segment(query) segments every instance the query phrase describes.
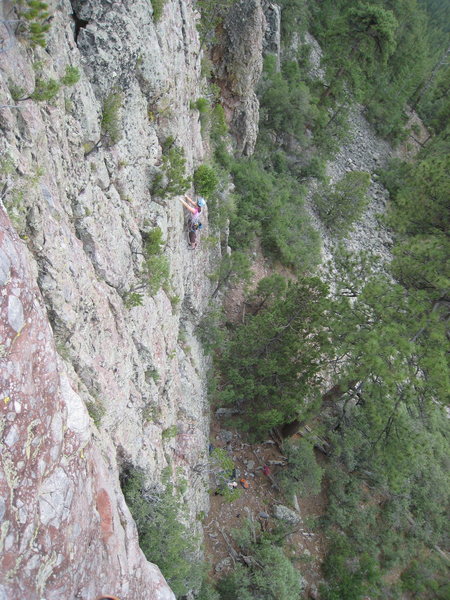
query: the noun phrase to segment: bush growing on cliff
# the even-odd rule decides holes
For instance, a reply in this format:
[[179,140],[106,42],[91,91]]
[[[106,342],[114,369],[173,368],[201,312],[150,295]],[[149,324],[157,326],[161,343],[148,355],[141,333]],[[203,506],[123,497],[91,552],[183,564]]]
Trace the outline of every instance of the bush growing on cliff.
[[62,86],[70,86],[74,85],[79,81],[80,75],[78,68],[67,65],[65,71],[65,75],[58,80],[52,79],[46,80],[39,76],[36,77],[35,86],[32,92],[27,94],[23,88],[11,82],[9,84],[9,88],[12,98],[17,102],[28,100],[33,100],[37,102],[42,102],[49,101],[56,97]]
[[143,273],[144,280],[150,294],[155,295],[161,287],[163,287],[168,281],[170,273],[170,267],[167,257],[162,254],[163,246],[162,233],[161,228],[157,227],[145,234],[143,248],[144,252]]
[[185,172],[186,168],[186,161],[183,149],[175,145],[175,139],[170,136],[162,145],[162,164],[161,169],[154,177],[151,186],[151,193],[156,196],[163,198],[170,196],[182,195],[188,190],[191,183],[191,178],[186,176]]
[[167,0],[150,0],[151,6],[152,4],[153,14],[153,19],[155,23],[159,21],[161,18],[163,14],[164,5],[165,5]]
[[120,117],[120,112],[123,102],[123,96],[120,91],[114,90],[104,99],[101,120],[101,134],[100,138],[85,154],[86,157],[96,150],[102,145],[107,148],[116,144],[122,138],[122,125]]
[[172,484],[168,483],[162,493],[152,492],[146,484],[144,474],[134,468],[124,473],[121,480],[122,489],[128,506],[137,526],[140,546],[148,560],[158,565],[178,599],[183,596],[190,590],[199,588],[201,581],[201,565],[195,557],[195,539],[180,519],[179,501]]
[[218,185],[219,181],[216,171],[213,167],[203,164],[198,167],[194,172],[193,177],[193,182],[196,193],[206,198],[210,198],[215,191]]
[[16,29],[16,33],[21,36],[27,38],[32,46],[37,46],[46,47],[46,42],[45,35],[49,30],[51,26],[50,21],[51,15],[48,9],[48,4],[39,0],[16,0],[14,3],[16,7],[16,12],[19,19]]

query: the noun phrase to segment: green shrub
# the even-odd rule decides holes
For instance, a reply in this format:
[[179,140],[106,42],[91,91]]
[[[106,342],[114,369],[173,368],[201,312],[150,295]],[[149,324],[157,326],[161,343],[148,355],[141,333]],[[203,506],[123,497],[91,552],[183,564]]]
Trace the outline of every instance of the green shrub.
[[[71,86],[77,83],[80,77],[79,68],[66,65],[65,74],[60,80],[50,79],[46,80],[39,76],[36,77],[34,90],[28,95],[25,89],[11,82],[8,83],[9,90],[14,101],[18,102],[30,99],[39,102],[49,101],[56,97],[62,86]],[[42,68],[42,64],[38,62],[34,64],[35,70],[40,72]]]
[[200,113],[205,114],[209,111],[210,106],[209,102],[206,98],[200,97],[194,102],[190,101],[190,108],[198,110]]
[[29,39],[32,46],[37,46],[46,47],[46,42],[45,35],[49,30],[52,25],[48,22],[51,16],[48,10],[48,4],[39,0],[20,0],[16,2],[17,6],[17,13],[19,20],[17,28],[17,33]]
[[134,469],[130,469],[123,473],[121,480],[122,488],[126,501],[137,526],[140,546],[148,560],[158,565],[176,596],[180,598],[190,590],[199,588],[201,584],[202,572],[201,565],[195,557],[196,547],[196,540],[181,521],[178,498],[174,493],[173,487],[169,482],[162,493],[153,493],[145,486],[144,474]]
[[163,151],[161,171],[154,176],[151,186],[151,193],[162,198],[184,194],[189,188],[191,181],[190,177],[186,177],[185,170],[186,160],[184,154],[184,150],[174,145],[173,138],[169,138],[163,145]]
[[247,521],[239,531],[233,529],[233,537],[238,544],[243,554],[253,559],[247,567],[237,564],[233,570],[218,582],[217,589],[220,595],[220,600],[280,600],[300,600],[302,588],[302,578],[280,546],[274,544],[268,535],[262,533],[256,525]]
[[34,91],[28,97],[36,101],[48,101],[54,98],[58,93],[61,87],[61,83],[58,81],[53,79],[45,80],[37,78],[35,83],[35,87]]
[[286,442],[283,446],[283,454],[288,458],[288,464],[281,470],[277,474],[277,480],[284,493],[291,498],[295,494],[299,493],[302,495],[314,495],[320,493],[323,471],[316,462],[313,447],[307,440],[302,439],[296,443]]
[[197,194],[205,197],[206,198],[210,198],[215,191],[218,185],[219,181],[217,173],[214,168],[204,164],[199,166],[194,172],[193,177],[193,183]]
[[123,101],[123,94],[119,91],[112,91],[104,100],[102,109],[101,126],[101,135],[99,140],[93,145],[87,143],[85,150],[85,157],[88,157],[91,153],[95,151],[102,145],[107,148],[116,144],[121,139],[122,135],[120,113]]
[[155,23],[159,21],[161,19],[163,12],[164,6],[167,0],[150,0],[152,6],[153,12],[153,19]]
[[314,195],[314,202],[319,215],[322,221],[331,232],[338,236],[343,236],[349,232],[354,222],[360,218],[368,204],[367,192],[370,184],[370,177],[369,173],[355,171],[347,173],[342,179],[332,186],[326,185],[322,185],[321,189]]
[[224,136],[228,133],[228,127],[225,116],[225,112],[221,104],[216,104],[213,109],[211,116],[211,138],[216,144],[220,142]]
[[143,274],[144,280],[148,288],[150,295],[155,295],[161,287],[163,287],[168,281],[170,274],[170,269],[169,262],[166,256],[160,255],[151,255],[143,262]]
[[120,118],[119,117],[119,112],[123,103],[123,94],[119,91],[112,91],[105,99],[103,103],[102,117],[101,120],[102,142],[109,146],[117,143],[120,139],[122,135]]
[[65,69],[65,74],[60,80],[61,84],[67,86],[73,86],[79,81],[80,77],[80,73],[78,68],[73,66],[67,65]]
[[124,300],[124,304],[127,309],[130,309],[134,307],[141,306],[143,305],[143,294],[136,292],[130,292],[125,295]]
[[144,234],[144,254],[147,256],[160,254],[163,246],[164,242],[162,238],[162,231],[159,226]]
[[90,401],[86,403],[86,407],[88,411],[89,415],[92,419],[97,427],[100,427],[101,421],[103,417],[106,413],[106,409],[100,400],[96,399],[95,401]]
[[178,429],[177,425],[173,425],[168,428],[164,429],[162,433],[162,439],[170,439],[175,437],[178,433]]

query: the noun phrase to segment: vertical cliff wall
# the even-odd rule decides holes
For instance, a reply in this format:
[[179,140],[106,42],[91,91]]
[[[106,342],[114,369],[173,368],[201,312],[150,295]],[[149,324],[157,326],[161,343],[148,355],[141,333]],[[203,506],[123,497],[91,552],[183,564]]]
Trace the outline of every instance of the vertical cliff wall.
[[[149,486],[160,487],[162,469],[171,465],[174,476],[189,482],[183,498],[188,520],[207,508],[207,484],[192,468],[206,458],[208,430],[204,359],[193,330],[208,300],[211,251],[187,249],[183,210],[177,198],[157,199],[149,193],[151,179],[161,165],[161,142],[170,135],[185,152],[188,173],[206,158],[197,112],[188,105],[204,94],[200,73],[199,44],[191,1],[167,1],[162,19],[155,25],[148,0],[54,2],[47,49],[35,48],[11,36],[0,55],[0,105],[14,105],[10,90],[19,85],[28,93],[33,91],[37,78],[61,78],[67,64],[80,68],[81,79],[74,87],[64,87],[52,102],[19,101],[16,108],[0,108],[2,200],[20,238],[13,231],[5,211],[1,208],[2,326],[2,368],[0,485],[2,490],[0,542],[0,598],[92,598],[103,592],[134,600],[173,597],[156,568],[148,564],[138,548],[136,532],[118,485],[123,464],[143,470]],[[126,294],[140,285],[143,259],[143,232],[159,226],[165,239],[164,252],[170,264],[169,282],[152,297],[144,293],[142,306],[126,308]],[[120,91],[124,102],[120,111],[122,138],[117,144],[85,156],[86,150],[101,138],[102,103],[110,93]],[[4,19],[11,5],[3,3]]]

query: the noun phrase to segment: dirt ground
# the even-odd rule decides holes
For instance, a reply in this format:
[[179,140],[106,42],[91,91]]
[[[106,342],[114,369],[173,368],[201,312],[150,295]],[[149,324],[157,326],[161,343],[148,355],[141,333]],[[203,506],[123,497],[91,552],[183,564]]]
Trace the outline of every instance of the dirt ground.
[[[225,449],[238,470],[237,483],[242,477],[248,481],[249,486],[246,490],[240,484],[241,496],[231,503],[219,495],[212,495],[210,512],[204,524],[205,540],[205,556],[213,567],[212,576],[217,579],[228,571],[232,562],[223,560],[230,557],[228,542],[232,541],[231,532],[233,528],[239,529],[246,518],[252,517],[269,530],[278,523],[273,514],[274,505],[281,504],[294,510],[294,506],[284,498],[273,485],[272,481],[263,473],[262,466],[269,465],[271,475],[275,476],[282,466],[283,457],[275,443],[271,439],[261,444],[248,444],[238,432],[221,429],[220,421],[216,419],[212,424],[211,441],[214,446]],[[323,514],[327,495],[323,492],[316,496],[298,497],[300,524],[294,527],[296,532],[286,537],[286,546],[288,554],[306,581],[305,597],[309,597],[309,591],[314,593],[322,579],[320,567],[326,548],[326,541],[320,534],[313,532],[311,526],[314,520]],[[224,431],[233,438],[229,441],[224,441]],[[259,516],[261,512],[267,514],[270,518],[263,518]]]

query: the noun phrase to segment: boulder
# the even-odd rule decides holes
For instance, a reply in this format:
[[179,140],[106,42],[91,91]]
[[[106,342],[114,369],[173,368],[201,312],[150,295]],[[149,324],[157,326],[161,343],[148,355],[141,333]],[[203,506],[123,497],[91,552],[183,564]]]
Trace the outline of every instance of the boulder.
[[296,512],[283,505],[276,505],[273,510],[274,517],[291,525],[296,525],[300,523],[302,519],[300,515]]

